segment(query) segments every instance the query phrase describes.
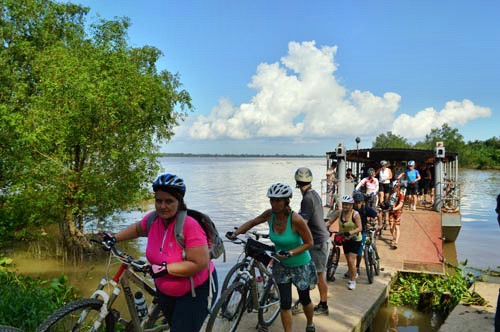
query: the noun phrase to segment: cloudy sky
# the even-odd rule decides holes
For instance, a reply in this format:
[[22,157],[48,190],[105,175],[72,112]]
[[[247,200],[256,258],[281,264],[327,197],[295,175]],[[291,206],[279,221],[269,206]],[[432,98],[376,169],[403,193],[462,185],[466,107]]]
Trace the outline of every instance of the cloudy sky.
[[459,129],[467,140],[485,139],[499,135],[500,37],[498,18],[500,3],[493,1],[354,1],[179,1],[87,0],[75,1],[91,8],[90,18],[98,14],[103,17],[128,16],[132,23],[129,33],[129,42],[132,46],[153,45],[163,51],[164,56],[158,64],[159,68],[179,73],[185,89],[191,93],[195,109],[177,129],[175,137],[161,147],[164,152],[211,153],[313,154],[322,155],[343,140],[349,149],[355,146],[354,137],[361,136],[361,147],[369,147],[377,135],[390,131],[414,141],[421,139],[432,129],[446,123]]

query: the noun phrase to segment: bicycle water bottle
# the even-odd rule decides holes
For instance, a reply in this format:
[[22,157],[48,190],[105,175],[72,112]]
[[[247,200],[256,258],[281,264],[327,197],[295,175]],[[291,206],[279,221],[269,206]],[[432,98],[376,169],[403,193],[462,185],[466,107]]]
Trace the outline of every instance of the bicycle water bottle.
[[141,291],[137,291],[134,296],[134,301],[136,309],[137,309],[138,315],[141,320],[145,318],[148,314],[148,310],[146,300],[142,292]]
[[264,281],[262,277],[263,276],[260,276],[256,277],[256,282],[258,293],[261,296],[263,294],[264,288]]

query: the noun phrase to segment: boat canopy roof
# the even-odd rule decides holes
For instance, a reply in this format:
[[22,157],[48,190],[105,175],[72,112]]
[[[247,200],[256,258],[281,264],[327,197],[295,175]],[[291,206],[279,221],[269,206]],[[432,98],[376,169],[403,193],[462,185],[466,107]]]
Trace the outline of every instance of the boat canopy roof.
[[[366,163],[372,161],[379,161],[384,160],[391,161],[398,161],[405,162],[409,160],[413,160],[419,164],[424,163],[435,163],[435,154],[434,150],[411,149],[395,148],[374,148],[370,149],[364,149],[346,150],[346,161]],[[458,155],[457,153],[449,152],[446,151],[443,161],[446,162],[455,161]],[[328,159],[337,159],[336,151],[326,153]]]

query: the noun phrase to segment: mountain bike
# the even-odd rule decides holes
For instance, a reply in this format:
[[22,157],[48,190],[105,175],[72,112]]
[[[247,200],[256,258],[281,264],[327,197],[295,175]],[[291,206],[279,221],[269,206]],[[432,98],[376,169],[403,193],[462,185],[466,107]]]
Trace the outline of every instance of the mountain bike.
[[[280,302],[279,289],[272,276],[271,265],[280,261],[274,255],[274,248],[250,237],[246,240],[239,238],[230,241],[244,247],[244,258],[233,266],[227,275],[223,283],[221,295],[212,310],[206,328],[206,332],[223,332],[236,330],[244,312],[256,311],[258,315],[258,322],[257,327],[267,327],[271,325],[280,313]],[[250,232],[257,238],[264,236],[255,232]]]
[[331,240],[332,244],[327,261],[326,272],[326,277],[328,281],[336,281],[335,274],[336,270],[338,267],[340,256],[340,248],[342,244],[343,236],[341,233],[336,233],[330,232],[330,235],[335,234],[333,240]]
[[[121,265],[112,279],[102,278],[94,293],[89,298],[72,302],[57,310],[38,327],[37,332],[56,331],[114,331],[117,324],[123,325],[125,331],[149,332],[158,331],[169,331],[169,326],[156,300],[156,290],[149,283],[145,276],[150,276],[152,270],[149,264],[141,260],[136,260],[131,256],[121,251],[115,246],[103,241],[91,240],[102,245],[104,250],[109,250],[110,256],[108,267],[112,260],[117,260]],[[134,295],[131,288],[130,281],[153,298],[151,305],[138,309],[135,304],[134,297],[138,297],[138,292]],[[114,306],[116,299],[123,290],[131,320],[125,320]]]
[[376,221],[371,220],[368,224],[367,236],[365,241],[365,245],[363,251],[364,260],[366,268],[367,277],[370,284],[373,283],[374,278],[374,274],[378,276],[380,272],[380,258],[376,246],[376,239],[377,225]]

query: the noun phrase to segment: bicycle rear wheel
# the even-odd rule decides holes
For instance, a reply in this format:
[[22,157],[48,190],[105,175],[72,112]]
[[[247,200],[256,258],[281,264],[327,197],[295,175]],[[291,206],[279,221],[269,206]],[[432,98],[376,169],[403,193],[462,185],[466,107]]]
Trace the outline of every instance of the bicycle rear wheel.
[[377,277],[380,273],[380,259],[375,243],[372,243],[372,248],[370,256],[371,256],[372,264],[374,268],[374,272]]
[[373,267],[370,263],[370,259],[369,255],[370,255],[368,247],[368,245],[365,245],[363,252],[364,259],[366,270],[368,281],[370,284],[373,283]]
[[274,279],[270,278],[260,300],[260,304],[258,312],[259,324],[262,326],[267,327],[271,325],[280,313],[280,297],[279,290],[277,285],[274,281]]
[[[161,310],[159,305],[154,306],[154,307],[144,323],[144,331],[146,332],[152,330],[157,331],[169,331],[170,329],[167,321]],[[161,325],[161,329],[159,330],[158,329]]]
[[327,274],[326,276],[328,281],[335,281],[335,273],[338,266],[338,264],[340,257],[340,248],[334,244],[332,244],[333,246],[331,250],[330,251],[327,261]]
[[221,295],[210,314],[206,329],[206,332],[235,332],[246,307],[246,299],[248,291],[248,284],[241,282],[235,282],[229,286]]
[[[37,328],[37,332],[45,332],[49,331],[53,332],[82,331],[90,331],[92,328],[94,323],[98,318],[103,301],[96,299],[85,299],[72,302],[59,309],[50,316]],[[114,331],[114,319],[111,312],[110,312],[97,330],[98,331]]]

